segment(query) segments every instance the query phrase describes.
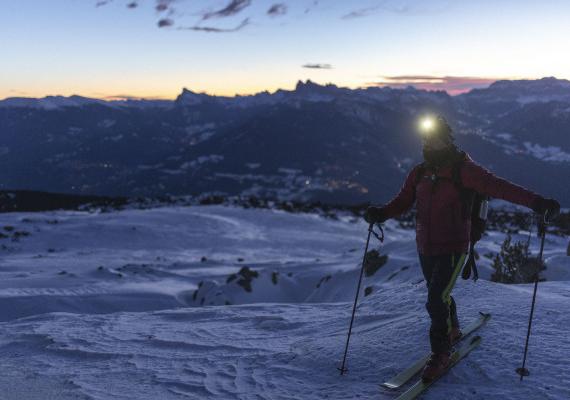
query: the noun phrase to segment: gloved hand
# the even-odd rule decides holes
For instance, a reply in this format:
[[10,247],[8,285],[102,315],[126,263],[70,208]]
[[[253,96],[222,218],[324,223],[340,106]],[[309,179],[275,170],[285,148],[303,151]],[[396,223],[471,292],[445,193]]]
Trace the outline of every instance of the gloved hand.
[[368,207],[364,214],[364,218],[366,222],[370,224],[375,223],[379,223],[383,222],[387,219],[384,214],[383,207],[379,207],[371,206],[369,207]]
[[550,217],[548,218],[552,218],[559,214],[560,209],[560,205],[558,201],[554,199],[538,197],[532,205],[532,210],[539,214],[544,215],[547,211]]

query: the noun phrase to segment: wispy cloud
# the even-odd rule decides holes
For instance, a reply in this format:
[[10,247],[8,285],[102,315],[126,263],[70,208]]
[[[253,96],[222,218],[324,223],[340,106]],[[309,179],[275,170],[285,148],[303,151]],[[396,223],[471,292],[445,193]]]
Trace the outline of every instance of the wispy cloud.
[[372,7],[368,7],[355,10],[350,12],[346,14],[341,17],[343,19],[351,19],[365,17],[373,14],[377,11],[379,10],[380,6],[374,6]]
[[32,96],[31,95],[30,93],[25,91],[13,89],[11,89],[7,91],[9,92],[11,96],[28,97]]
[[305,9],[304,13],[307,14],[312,11],[314,11],[312,10],[318,6],[319,6],[319,0],[313,0],[311,5],[305,8]]
[[368,82],[365,86],[388,86],[396,88],[401,88],[409,86],[413,86],[419,89],[434,90],[444,90],[453,95],[463,93],[475,88],[486,87],[500,78],[460,76],[446,76],[424,75],[401,75],[399,76],[382,76],[380,80],[376,82]]
[[206,20],[214,18],[221,18],[233,16],[239,13],[251,5],[251,0],[231,0],[229,4],[225,7],[221,9],[204,13],[202,17],[203,20]]
[[106,95],[102,93],[96,93],[97,98],[107,101],[111,101],[146,100],[165,100],[165,98],[161,97],[152,96],[148,97],[143,97],[134,95],[126,94]]
[[426,7],[425,2],[416,2],[410,5],[409,1],[395,0],[385,0],[375,5],[362,8],[358,8],[342,16],[341,19],[349,20],[352,19],[366,17],[383,11],[403,15],[422,15],[438,13],[447,9],[450,3],[449,0],[443,0],[438,3],[440,4],[430,4]]
[[210,33],[224,33],[237,32],[245,27],[250,24],[249,18],[246,18],[238,25],[232,28],[221,28],[209,26],[199,26],[179,27],[178,30],[185,30],[198,31]]
[[287,13],[287,5],[283,3],[278,3],[274,4],[268,9],[267,14],[268,15],[274,17],[284,15]]
[[326,64],[318,63],[314,64],[310,63],[308,64],[306,64],[302,65],[302,68],[313,69],[331,69],[333,68],[331,64]]

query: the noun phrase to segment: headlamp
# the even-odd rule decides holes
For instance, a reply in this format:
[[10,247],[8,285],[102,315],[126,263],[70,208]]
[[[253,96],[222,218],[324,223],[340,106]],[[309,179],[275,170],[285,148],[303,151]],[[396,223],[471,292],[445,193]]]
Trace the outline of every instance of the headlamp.
[[419,131],[422,136],[427,137],[431,135],[432,135],[435,130],[436,124],[436,122],[434,118],[430,116],[426,116],[426,117],[421,118],[419,122]]

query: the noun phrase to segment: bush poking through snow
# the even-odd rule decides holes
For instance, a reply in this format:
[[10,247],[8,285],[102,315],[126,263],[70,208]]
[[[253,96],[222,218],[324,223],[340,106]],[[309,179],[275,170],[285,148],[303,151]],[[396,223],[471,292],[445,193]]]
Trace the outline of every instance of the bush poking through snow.
[[495,255],[492,266],[495,271],[491,277],[492,281],[503,283],[530,283],[535,281],[535,274],[547,269],[543,262],[539,265],[536,257],[531,255],[528,249],[528,243],[520,242],[511,243],[511,237],[509,234],[501,246],[501,252]]
[[364,295],[365,297],[369,295],[373,292],[373,287],[371,286],[365,288]]
[[[229,283],[233,281],[238,278],[241,278],[236,282],[239,286],[243,287],[246,292],[252,292],[251,281],[252,283],[253,278],[257,278],[260,274],[256,271],[252,270],[248,267],[244,265],[237,274],[232,274],[227,277],[226,283]],[[275,281],[272,283],[277,284],[277,278],[275,275]],[[272,278],[273,281],[273,275]]]
[[371,250],[366,254],[365,261],[364,270],[366,278],[372,276],[377,272],[377,270],[381,267],[387,263],[388,257],[387,255],[380,255],[377,250]]

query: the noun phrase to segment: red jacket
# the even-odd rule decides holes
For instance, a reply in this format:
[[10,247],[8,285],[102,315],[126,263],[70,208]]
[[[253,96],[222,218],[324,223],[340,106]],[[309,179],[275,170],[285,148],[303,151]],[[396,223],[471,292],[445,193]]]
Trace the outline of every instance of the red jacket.
[[[417,174],[421,169],[419,164],[412,169],[398,195],[383,208],[385,218],[393,218],[410,209],[415,201],[417,210],[416,221],[416,240],[419,254],[428,255],[448,254],[452,252],[467,252],[469,244],[471,224],[470,215],[465,214],[459,191],[452,179],[452,165],[445,166],[435,170],[426,167],[423,171],[424,176],[417,180]],[[463,187],[471,189],[494,198],[502,199],[531,208],[533,203],[539,196],[531,191],[496,176],[474,162],[468,155],[461,165],[460,177]]]

